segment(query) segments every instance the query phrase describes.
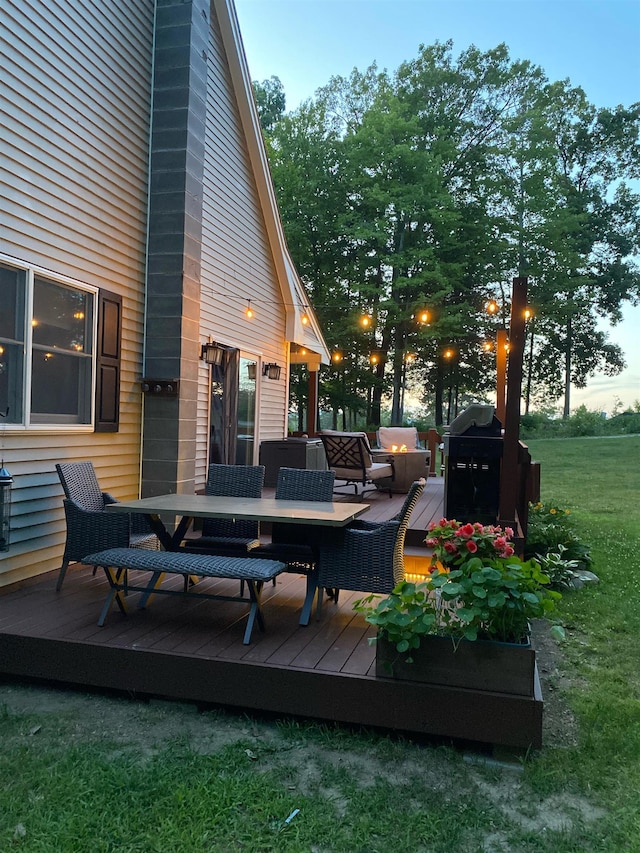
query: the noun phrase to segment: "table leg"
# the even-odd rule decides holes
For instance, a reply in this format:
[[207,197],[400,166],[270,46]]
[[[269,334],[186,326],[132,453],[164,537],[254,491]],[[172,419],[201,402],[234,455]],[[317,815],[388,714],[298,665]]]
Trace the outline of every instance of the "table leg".
[[178,524],[174,533],[170,534],[162,520],[158,514],[147,514],[147,518],[152,529],[158,538],[164,550],[171,551],[177,551],[187,531],[193,520],[191,516],[182,516]]
[[308,626],[316,594],[318,589],[317,584],[317,570],[315,567],[306,573],[306,593],[304,601],[299,623],[302,626]]

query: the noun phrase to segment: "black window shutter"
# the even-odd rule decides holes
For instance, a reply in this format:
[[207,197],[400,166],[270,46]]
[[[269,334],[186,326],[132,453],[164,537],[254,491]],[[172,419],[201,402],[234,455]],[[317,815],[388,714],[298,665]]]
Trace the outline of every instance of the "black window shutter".
[[121,339],[122,301],[120,296],[101,289],[98,298],[98,312],[96,409],[95,432],[117,432],[119,428],[119,407],[121,363],[120,359]]

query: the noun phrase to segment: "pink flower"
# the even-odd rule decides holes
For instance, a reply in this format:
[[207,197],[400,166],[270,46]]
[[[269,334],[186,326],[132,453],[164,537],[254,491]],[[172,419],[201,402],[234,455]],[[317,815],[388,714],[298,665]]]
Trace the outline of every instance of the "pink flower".
[[457,535],[465,539],[469,539],[473,536],[475,531],[473,525],[469,523],[458,529]]
[[469,552],[473,553],[477,552],[478,548],[478,547],[474,540],[470,539],[466,542],[466,547]]
[[505,530],[506,537],[509,539],[513,538],[514,534],[514,530],[510,527],[506,527]]
[[507,557],[512,556],[515,552],[514,553],[514,548],[510,546],[507,546],[504,551],[504,556]]
[[437,547],[438,543],[438,539],[436,538],[426,538],[425,542],[427,546],[432,548]]
[[453,542],[449,541],[445,541],[444,545],[444,549],[450,554],[456,554],[457,552],[457,548],[455,544]]
[[507,546],[507,542],[505,538],[503,537],[496,537],[496,538],[493,543],[496,550],[502,550]]

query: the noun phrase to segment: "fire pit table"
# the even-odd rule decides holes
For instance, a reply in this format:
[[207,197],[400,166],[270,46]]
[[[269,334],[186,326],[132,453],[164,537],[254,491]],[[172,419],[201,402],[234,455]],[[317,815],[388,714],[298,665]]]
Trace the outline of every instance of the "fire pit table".
[[413,482],[423,477],[429,477],[430,458],[430,450],[379,450],[373,449],[372,454],[376,463],[392,457],[395,468],[395,477],[391,486],[392,492],[407,493]]

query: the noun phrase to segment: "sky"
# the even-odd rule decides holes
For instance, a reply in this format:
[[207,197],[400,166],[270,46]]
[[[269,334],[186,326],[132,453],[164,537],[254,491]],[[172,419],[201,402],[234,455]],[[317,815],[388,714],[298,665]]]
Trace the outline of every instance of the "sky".
[[[573,85],[583,87],[589,100],[598,107],[628,106],[640,100],[640,0],[234,0],[251,77],[260,81],[276,76],[280,78],[287,96],[286,110],[293,110],[336,75],[348,76],[353,68],[363,71],[374,62],[392,74],[403,61],[416,58],[420,45],[452,40],[454,57],[472,44],[485,51],[503,42],[509,47],[511,60],[526,59],[541,67],[551,81],[569,79]],[[618,400],[627,408],[640,398],[640,306],[625,308],[623,322],[614,328],[606,326],[611,342],[621,345],[628,367],[619,377],[594,376],[586,389],[572,390],[571,410],[583,403],[591,410],[612,412]]]

